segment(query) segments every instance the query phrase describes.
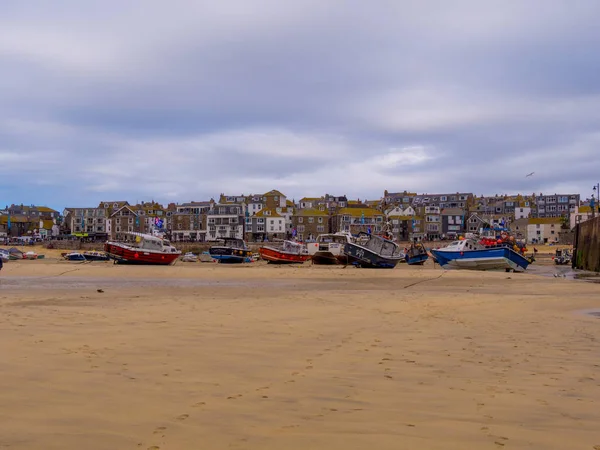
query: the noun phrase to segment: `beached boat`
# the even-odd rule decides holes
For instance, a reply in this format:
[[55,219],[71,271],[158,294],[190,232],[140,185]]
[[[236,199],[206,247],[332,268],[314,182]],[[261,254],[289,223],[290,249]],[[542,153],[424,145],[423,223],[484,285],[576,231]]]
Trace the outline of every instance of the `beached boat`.
[[86,261],[86,260],[85,256],[81,253],[77,252],[73,252],[69,253],[63,253],[62,256],[68,261],[82,262]]
[[397,244],[380,236],[365,233],[361,231],[358,235],[355,242],[349,242],[345,244],[344,253],[347,257],[349,263],[359,267],[370,268],[394,268],[405,256],[401,251]]
[[555,255],[553,258],[555,264],[558,265],[570,265],[572,261],[572,256],[570,251],[566,249],[558,249],[555,251]]
[[19,250],[16,248],[13,247],[8,250],[9,256],[9,260],[22,260],[23,258],[23,252]]
[[313,264],[324,265],[347,264],[348,260],[344,252],[344,246],[348,243],[352,243],[352,238],[350,233],[339,232],[332,234],[323,234],[318,236],[316,242],[307,244],[307,248],[308,252],[311,257]]
[[10,259],[9,255],[10,255],[8,251],[3,249],[0,249],[0,257],[3,261],[4,262],[8,262]]
[[203,251],[199,256],[199,261],[202,262],[216,262],[216,260],[212,257],[208,251]]
[[463,240],[455,241],[446,247],[438,249],[432,249],[431,252],[437,262],[445,269],[491,270],[520,271],[525,271],[531,261],[521,254],[515,251],[511,246],[506,244],[488,245],[484,245],[472,239],[465,239]]
[[426,262],[429,257],[427,250],[421,243],[416,243],[411,245],[405,255],[405,260],[408,265],[422,265]]
[[168,265],[172,264],[178,259],[181,254],[169,241],[158,237],[147,234],[132,232],[126,234],[135,239],[135,242],[123,242],[109,241],[105,243],[105,251],[115,263],[124,264],[163,265]]
[[217,245],[209,247],[209,253],[211,257],[215,259],[220,263],[235,264],[247,262],[252,259],[252,251],[248,249],[247,245],[242,239],[236,238],[223,238],[219,239],[224,243],[221,245]]
[[311,257],[305,247],[299,243],[286,240],[281,248],[277,248],[270,246],[261,247],[259,250],[260,257],[272,264],[301,264],[308,260]]
[[198,262],[198,256],[191,252],[188,252],[181,258],[182,262]]
[[107,261],[111,258],[105,252],[91,251],[86,251],[82,253],[86,260],[91,261]]
[[23,260],[34,260],[38,259],[38,254],[32,251],[28,251],[28,252],[23,253]]

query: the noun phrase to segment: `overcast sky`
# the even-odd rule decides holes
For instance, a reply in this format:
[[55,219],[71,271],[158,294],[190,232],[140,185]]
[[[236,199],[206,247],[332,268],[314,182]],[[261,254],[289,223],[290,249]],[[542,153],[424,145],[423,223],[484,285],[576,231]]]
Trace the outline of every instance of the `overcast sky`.
[[262,193],[276,187],[291,198],[329,194],[374,199],[389,191],[445,192],[468,191],[478,194],[578,192],[587,198],[600,176],[600,2],[595,0],[336,1],[226,0],[219,1],[145,0],[86,2],[78,0],[3,0],[0,18],[0,207],[12,203],[47,204],[54,207],[94,205],[103,200],[182,202],[215,198],[221,193]]

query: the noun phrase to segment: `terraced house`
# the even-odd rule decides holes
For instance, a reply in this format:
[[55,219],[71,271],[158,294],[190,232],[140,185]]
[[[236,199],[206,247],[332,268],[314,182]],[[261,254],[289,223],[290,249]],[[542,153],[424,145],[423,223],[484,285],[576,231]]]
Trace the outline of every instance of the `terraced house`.
[[330,233],[330,216],[324,205],[320,208],[298,209],[292,217],[292,227],[293,231],[292,234],[296,233],[296,239],[300,241],[309,242],[315,241],[318,235],[323,234]]
[[194,202],[185,203],[171,207],[167,213],[169,216],[167,223],[169,227],[171,240],[176,242],[181,241],[203,242],[207,240],[208,226],[208,213],[213,207],[215,203],[212,199],[210,201]]
[[244,204],[230,203],[226,204],[215,204],[207,213],[207,227],[208,231],[206,237],[206,241],[214,241],[226,237],[244,239]]
[[369,230],[374,234],[378,234],[382,232],[384,223],[385,216],[383,212],[372,208],[357,206],[359,207],[348,207],[338,209],[332,217],[331,224],[331,232],[336,232],[341,231],[356,234],[360,232],[368,232]]

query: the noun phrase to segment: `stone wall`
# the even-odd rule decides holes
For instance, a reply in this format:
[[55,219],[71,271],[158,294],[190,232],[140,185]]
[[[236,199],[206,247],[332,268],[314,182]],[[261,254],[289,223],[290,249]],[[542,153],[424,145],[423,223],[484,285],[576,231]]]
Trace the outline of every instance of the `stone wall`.
[[600,272],[600,217],[578,224],[575,231],[573,267],[579,269]]

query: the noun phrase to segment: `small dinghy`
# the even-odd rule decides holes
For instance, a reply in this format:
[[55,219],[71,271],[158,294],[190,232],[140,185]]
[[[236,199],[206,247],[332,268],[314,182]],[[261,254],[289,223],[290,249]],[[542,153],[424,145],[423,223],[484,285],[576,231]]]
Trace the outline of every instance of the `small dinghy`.
[[198,262],[198,256],[191,252],[188,252],[181,258],[182,262]]

